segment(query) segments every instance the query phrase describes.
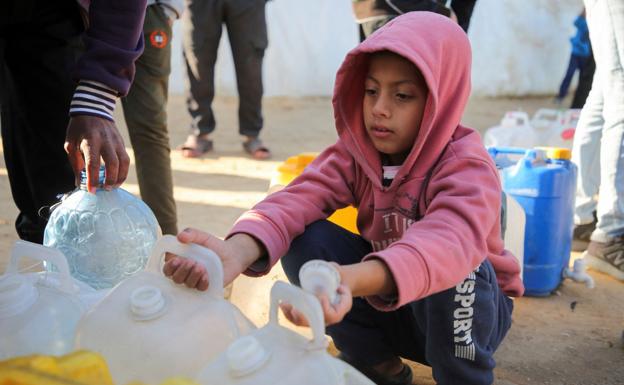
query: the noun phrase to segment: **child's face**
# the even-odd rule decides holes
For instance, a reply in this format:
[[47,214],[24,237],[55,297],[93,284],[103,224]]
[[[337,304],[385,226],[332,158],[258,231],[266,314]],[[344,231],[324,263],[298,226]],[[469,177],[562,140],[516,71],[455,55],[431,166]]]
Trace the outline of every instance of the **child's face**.
[[428,90],[424,79],[414,64],[401,56],[388,52],[383,52],[371,55],[368,72],[365,82],[365,94],[363,100],[363,109],[364,121],[367,132],[377,150],[382,153],[387,155],[392,165],[401,165],[408,155],[418,134],[428,94]]

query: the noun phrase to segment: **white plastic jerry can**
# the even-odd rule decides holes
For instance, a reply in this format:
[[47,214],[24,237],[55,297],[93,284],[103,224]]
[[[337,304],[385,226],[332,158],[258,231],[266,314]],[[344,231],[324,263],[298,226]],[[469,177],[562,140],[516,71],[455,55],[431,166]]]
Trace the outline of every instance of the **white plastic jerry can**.
[[532,147],[538,144],[539,140],[536,136],[536,132],[529,122],[529,117],[527,113],[522,111],[507,111],[503,117],[499,125],[490,128],[484,133],[483,142],[486,147],[496,146],[500,147],[503,146]]
[[563,124],[565,116],[564,112],[559,109],[542,108],[538,109],[531,120],[531,125],[540,139],[534,146],[541,146],[562,147],[571,149],[572,143],[572,137],[565,137],[570,134],[563,135]]
[[[67,262],[63,254],[58,250],[29,242],[19,240],[14,243],[7,270],[0,278],[0,361],[11,357],[35,354],[52,355],[60,355],[68,353],[73,349],[75,330],[79,320],[85,309],[78,296],[80,290],[70,275]],[[56,267],[56,272],[21,273],[18,269],[18,261],[25,257],[49,263]]]
[[[374,385],[369,379],[352,367],[327,353],[327,340],[325,334],[324,318],[320,303],[317,298],[301,289],[279,280],[273,286],[271,292],[270,318],[268,323],[263,327],[234,341],[226,350],[204,368],[196,379],[201,385],[330,385]],[[280,302],[288,303],[303,314],[309,322],[313,336],[311,340],[278,324],[278,306]]]
[[[124,384],[134,381],[149,383],[159,383],[167,378],[179,376],[192,378],[196,376],[201,368],[237,338],[256,328],[234,305],[223,298],[223,269],[220,259],[214,252],[195,244],[181,244],[174,236],[166,235],[157,241],[145,270],[121,282],[82,319],[78,326],[75,348],[91,350],[102,354],[108,363],[115,384]],[[162,273],[165,251],[203,262],[209,277],[209,289],[204,292],[174,283]]]
[[510,251],[517,259],[520,266],[520,277],[523,277],[524,265],[524,252],[525,232],[526,216],[524,210],[514,197],[509,194],[504,194],[506,200],[504,203],[506,208],[505,213],[505,230],[503,237],[506,249]]

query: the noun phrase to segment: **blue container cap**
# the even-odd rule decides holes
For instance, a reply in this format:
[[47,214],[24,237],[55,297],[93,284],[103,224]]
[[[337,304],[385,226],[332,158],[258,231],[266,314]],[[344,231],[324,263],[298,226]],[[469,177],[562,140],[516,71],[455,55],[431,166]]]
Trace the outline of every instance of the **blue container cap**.
[[[106,166],[102,165],[100,167],[98,181],[98,187],[102,187],[104,185],[105,181],[105,167]],[[82,189],[86,189],[87,187],[87,173],[85,169],[83,169],[80,174],[80,188]]]

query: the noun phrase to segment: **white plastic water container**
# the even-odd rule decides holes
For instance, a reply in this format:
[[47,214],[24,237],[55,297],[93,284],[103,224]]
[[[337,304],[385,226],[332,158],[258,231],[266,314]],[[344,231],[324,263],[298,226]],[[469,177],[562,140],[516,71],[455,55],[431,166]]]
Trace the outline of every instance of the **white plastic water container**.
[[[157,241],[145,270],[121,282],[79,322],[75,348],[91,350],[102,354],[106,359],[115,383],[124,384],[135,381],[155,384],[173,376],[195,377],[201,368],[237,338],[256,328],[234,305],[223,298],[223,269],[220,259],[214,252],[195,244],[180,244],[174,236],[166,235]],[[210,285],[206,293],[177,284],[162,274],[162,265],[166,251],[202,262],[207,269]]]
[[[538,139],[532,146],[518,146],[527,148],[543,146],[566,147],[565,141],[561,136],[564,112],[560,109],[542,108],[536,111],[532,118],[530,123],[535,132]],[[571,148],[571,140],[567,143]]]
[[510,111],[505,114],[499,126],[492,127],[486,131],[483,140],[486,147],[516,147],[523,148],[546,147],[572,148],[574,134],[580,114],[580,109],[570,109],[566,110],[543,108],[537,110],[530,120],[527,113],[520,111]]
[[542,108],[537,110],[531,119],[530,123],[532,127],[539,131],[547,131],[554,126],[561,124],[563,116],[563,111],[559,109]]
[[[78,297],[80,289],[70,275],[67,261],[60,251],[34,243],[18,240],[13,246],[7,271],[0,278],[0,361],[11,357],[35,354],[54,355],[62,355],[68,353],[73,349],[76,326],[85,308]],[[18,263],[21,258],[30,258],[53,264],[56,268],[56,272],[22,273],[18,271]],[[86,284],[82,289],[92,290]]]
[[[524,261],[524,248],[526,225],[526,214],[523,208],[515,198],[511,195],[503,192],[501,205],[502,235],[505,247],[508,250],[515,256],[519,263],[521,270],[521,278],[523,277]],[[503,178],[503,171],[506,167],[514,167],[524,154],[526,150],[517,148],[493,147],[489,147],[488,152],[494,161],[498,170],[501,182]]]
[[508,250],[515,256],[519,263],[521,270],[520,277],[523,277],[524,263],[524,249],[525,235],[526,215],[524,210],[515,198],[509,194],[504,194],[505,200],[505,229],[503,236],[505,247]]
[[[328,354],[323,312],[317,298],[301,289],[278,280],[273,286],[271,292],[270,318],[268,323],[263,327],[234,341],[226,350],[204,368],[195,380],[202,385],[374,385],[369,379],[352,367]],[[311,340],[278,324],[278,306],[280,302],[291,304],[294,308],[303,313],[309,322],[314,336]]]
[[561,124],[557,133],[557,142],[552,146],[567,148],[572,150],[573,141],[575,133],[576,128],[580,117],[581,109],[569,109],[564,112],[562,117]]
[[499,147],[514,146],[527,148],[535,146],[539,139],[529,121],[529,117],[527,113],[522,111],[507,111],[503,117],[499,125],[491,128],[487,130],[484,136],[483,140],[485,147]]

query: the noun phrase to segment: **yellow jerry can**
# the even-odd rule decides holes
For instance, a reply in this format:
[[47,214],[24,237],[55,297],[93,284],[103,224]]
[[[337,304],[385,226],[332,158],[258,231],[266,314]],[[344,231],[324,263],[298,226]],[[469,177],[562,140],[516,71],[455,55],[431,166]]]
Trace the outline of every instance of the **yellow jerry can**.
[[[303,153],[289,157],[286,161],[279,165],[274,175],[271,180],[268,194],[279,190],[287,185],[298,176],[302,173],[306,166],[312,162],[318,155],[318,153]],[[357,228],[357,209],[352,206],[349,206],[335,211],[328,219],[332,222],[356,234],[360,234]]]
[[0,362],[0,385],[114,385],[105,361],[98,353],[85,351],[77,351],[60,357],[37,355],[19,357],[10,359]]

